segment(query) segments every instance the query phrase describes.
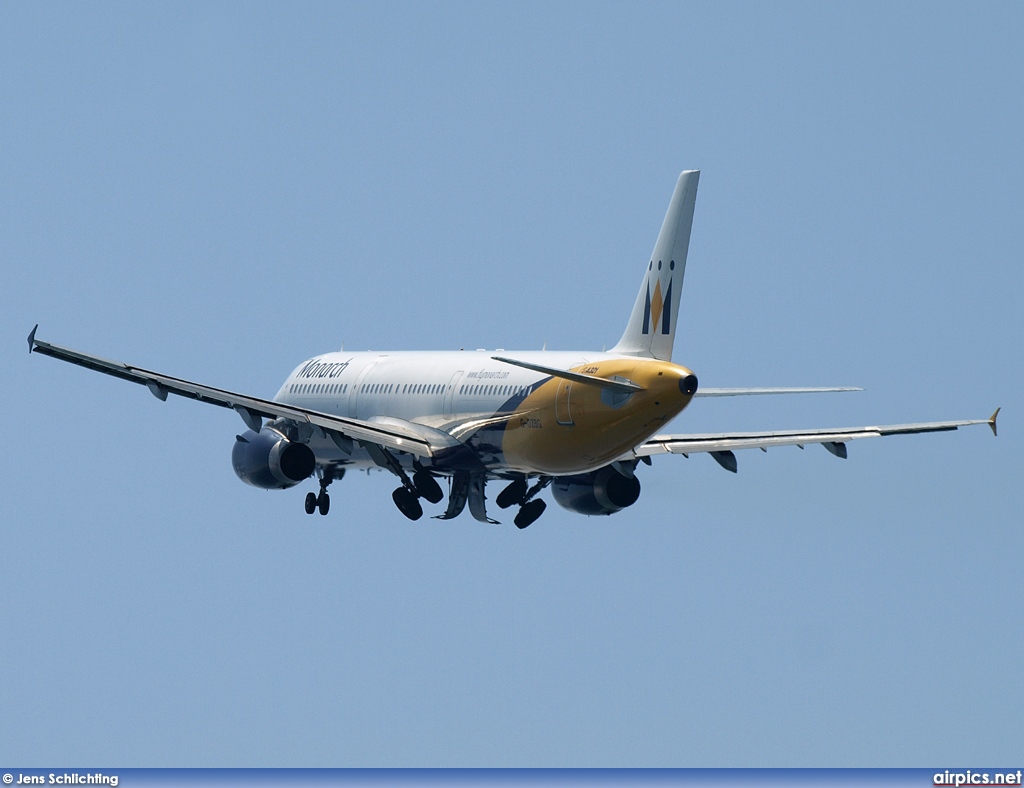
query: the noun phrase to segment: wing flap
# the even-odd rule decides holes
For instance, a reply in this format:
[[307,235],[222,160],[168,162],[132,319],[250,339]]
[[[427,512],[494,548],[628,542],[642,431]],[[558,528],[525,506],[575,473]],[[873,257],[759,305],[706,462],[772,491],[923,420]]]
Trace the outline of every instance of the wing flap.
[[322,430],[328,435],[333,431],[349,439],[375,444],[425,457],[432,456],[435,449],[444,448],[434,445],[421,434],[397,424],[384,425],[337,416],[212,387],[125,364],[38,340],[34,328],[29,337],[30,352],[35,352],[125,380],[146,386],[158,398],[164,400],[168,393],[227,408],[236,410],[250,428],[258,424],[259,417],[289,419],[301,424],[309,424]]

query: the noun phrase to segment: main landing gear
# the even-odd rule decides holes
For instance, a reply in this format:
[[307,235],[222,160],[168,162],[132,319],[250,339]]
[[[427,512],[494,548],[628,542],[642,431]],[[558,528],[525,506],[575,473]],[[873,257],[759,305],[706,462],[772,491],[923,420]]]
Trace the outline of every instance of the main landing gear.
[[520,509],[514,519],[514,524],[520,529],[526,528],[538,519],[546,509],[546,502],[541,499],[531,500],[543,489],[551,483],[551,477],[541,477],[535,485],[528,489],[526,478],[519,478],[510,483],[496,498],[496,504],[503,510],[519,503]]
[[320,515],[324,516],[328,514],[330,507],[330,497],[327,492],[327,488],[335,478],[340,478],[343,474],[345,469],[336,477],[332,466],[328,466],[323,469],[320,479],[320,490],[319,495],[312,492],[308,493],[305,498],[305,512],[310,515],[318,510]]
[[392,495],[393,499],[399,511],[409,519],[414,521],[420,519],[424,513],[419,498],[424,499],[434,505],[443,499],[443,492],[436,479],[430,471],[416,463],[414,466],[415,470],[411,480],[398,465],[396,473],[401,478],[403,485],[395,490]]

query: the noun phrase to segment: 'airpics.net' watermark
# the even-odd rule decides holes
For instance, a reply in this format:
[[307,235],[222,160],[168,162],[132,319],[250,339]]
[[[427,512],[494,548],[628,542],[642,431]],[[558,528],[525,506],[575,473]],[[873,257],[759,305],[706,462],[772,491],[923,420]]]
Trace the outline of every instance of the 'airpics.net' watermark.
[[947,771],[935,773],[933,777],[933,786],[994,785],[1022,785],[1022,771],[989,774],[968,771],[964,772],[954,772]]

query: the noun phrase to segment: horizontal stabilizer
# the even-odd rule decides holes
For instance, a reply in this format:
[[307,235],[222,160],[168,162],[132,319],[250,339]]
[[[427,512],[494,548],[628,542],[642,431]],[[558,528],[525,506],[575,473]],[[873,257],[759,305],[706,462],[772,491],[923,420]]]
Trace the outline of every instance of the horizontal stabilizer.
[[787,388],[773,387],[763,388],[700,388],[693,396],[698,397],[717,397],[759,395],[791,394],[826,393],[864,391],[859,387],[807,387]]
[[625,381],[607,379],[593,375],[563,370],[536,364],[503,357],[493,356],[493,360],[513,365],[552,376],[565,379],[587,385],[591,385],[620,392],[631,393],[645,390],[641,386]]

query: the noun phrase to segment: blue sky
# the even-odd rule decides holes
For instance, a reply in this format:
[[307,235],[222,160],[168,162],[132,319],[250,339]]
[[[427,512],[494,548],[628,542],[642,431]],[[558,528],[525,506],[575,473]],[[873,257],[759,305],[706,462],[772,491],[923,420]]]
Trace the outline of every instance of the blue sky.
[[[1024,548],[1021,432],[1021,240],[1024,11],[1019,4],[167,4],[17,4],[0,10],[0,327],[7,451],[0,453],[0,760],[11,763],[152,766],[932,766],[1013,763],[1024,739]],[[330,349],[595,348],[615,343],[622,331],[679,170],[702,169],[675,352],[708,385],[864,385],[858,395],[699,401],[672,426],[678,432],[840,426],[987,416],[1003,405],[998,439],[986,429],[854,443],[845,462],[817,447],[741,453],[736,477],[703,456],[661,458],[643,472],[640,503],[612,518],[583,518],[553,507],[531,529],[405,520],[389,501],[393,482],[382,474],[349,477],[334,487],[330,517],[306,518],[300,489],[267,494],[238,483],[229,465],[236,415],[176,398],[162,404],[143,389],[26,353],[25,336],[38,321],[40,338],[230,389],[269,396],[299,360]]]

